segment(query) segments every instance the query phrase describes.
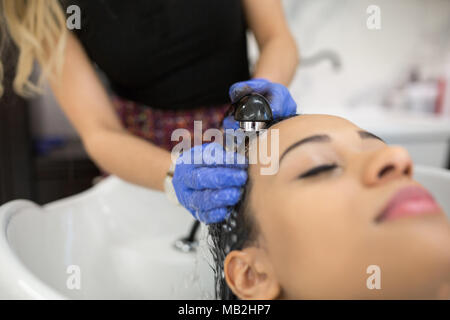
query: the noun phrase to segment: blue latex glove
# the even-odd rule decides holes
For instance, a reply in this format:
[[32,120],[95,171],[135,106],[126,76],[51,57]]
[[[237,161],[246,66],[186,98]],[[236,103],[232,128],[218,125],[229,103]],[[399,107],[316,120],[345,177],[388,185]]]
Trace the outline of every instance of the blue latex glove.
[[[229,94],[232,103],[236,102],[244,96],[253,92],[261,94],[269,101],[272,111],[274,119],[296,114],[297,109],[297,105],[290,94],[288,89],[284,85],[277,83],[273,83],[265,79],[252,79],[252,80],[235,83],[230,87]],[[224,129],[237,129],[238,125],[233,116],[229,116],[224,119],[223,123]]]
[[[247,178],[247,174],[246,169],[248,165],[244,156],[231,152],[226,152],[220,143],[210,143],[196,146],[190,150],[190,159],[189,163],[184,163],[186,159],[182,154],[177,160],[172,181],[178,201],[198,220],[207,224],[220,222],[227,218],[231,212],[231,207],[237,204],[241,197],[242,193],[242,189],[246,182]],[[204,154],[202,159],[197,159],[200,164],[194,164],[195,152]],[[216,154],[222,155],[219,157],[215,157]]]

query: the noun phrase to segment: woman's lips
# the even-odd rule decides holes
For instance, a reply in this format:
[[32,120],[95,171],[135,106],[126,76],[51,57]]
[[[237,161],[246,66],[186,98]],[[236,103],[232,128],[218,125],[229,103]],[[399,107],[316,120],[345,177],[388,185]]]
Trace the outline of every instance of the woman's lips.
[[377,222],[405,217],[434,214],[440,211],[440,207],[435,201],[431,194],[421,187],[415,186],[411,186],[402,189],[396,193],[379,216],[376,219]]

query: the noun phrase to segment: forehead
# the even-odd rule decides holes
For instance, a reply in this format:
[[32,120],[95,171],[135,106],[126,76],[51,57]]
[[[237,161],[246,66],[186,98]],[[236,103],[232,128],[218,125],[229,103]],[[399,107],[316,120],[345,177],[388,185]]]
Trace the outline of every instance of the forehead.
[[349,129],[357,129],[358,127],[349,121],[343,118],[329,115],[312,114],[310,115],[300,115],[283,121],[271,127],[269,131],[273,129],[279,129],[282,134],[287,138],[291,136],[295,139],[301,138],[315,134],[326,134],[336,130]]
[[357,131],[359,128],[348,120],[336,116],[314,114],[310,115],[301,115],[283,121],[271,127],[267,132],[267,134],[261,136],[260,139],[266,139],[269,146],[272,140],[271,137],[273,131],[277,130],[279,137],[279,151],[282,152],[293,143],[310,136],[318,134],[327,134],[331,136],[335,133],[346,131]]

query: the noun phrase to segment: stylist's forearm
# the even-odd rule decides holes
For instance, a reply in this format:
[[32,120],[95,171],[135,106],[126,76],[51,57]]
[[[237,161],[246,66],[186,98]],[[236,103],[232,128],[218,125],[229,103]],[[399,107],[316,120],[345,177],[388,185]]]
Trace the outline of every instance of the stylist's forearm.
[[118,176],[127,181],[154,189],[162,190],[165,175],[170,165],[170,153],[142,139],[132,135],[124,129],[105,90],[83,48],[75,36],[69,32],[65,49],[65,56],[61,76],[49,78],[53,92],[63,110],[79,134],[88,153],[98,166],[110,173]]
[[169,152],[150,143],[125,131],[106,130],[93,135],[87,138],[84,144],[90,156],[100,167],[108,172],[112,172],[116,175],[126,180],[142,186],[163,191],[164,179],[169,168],[171,159]]
[[261,47],[259,60],[258,60],[253,77],[256,78],[263,78],[288,86],[294,77],[299,61],[299,55],[297,47],[294,40],[291,36],[287,35],[282,37],[275,37],[269,40],[263,45]]

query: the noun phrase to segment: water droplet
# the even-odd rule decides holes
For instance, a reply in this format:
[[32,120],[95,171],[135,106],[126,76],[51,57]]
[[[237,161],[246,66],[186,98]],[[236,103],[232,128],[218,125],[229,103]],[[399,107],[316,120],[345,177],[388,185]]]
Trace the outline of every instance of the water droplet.
[[231,241],[234,243],[237,242],[237,235],[235,234],[234,233],[231,237]]
[[225,278],[224,272],[222,269],[221,273],[221,277],[224,278]]
[[230,226],[234,228],[235,226],[236,228],[236,220],[232,219],[229,221]]
[[230,251],[230,246],[228,245],[226,245],[225,249],[225,253],[229,253]]

